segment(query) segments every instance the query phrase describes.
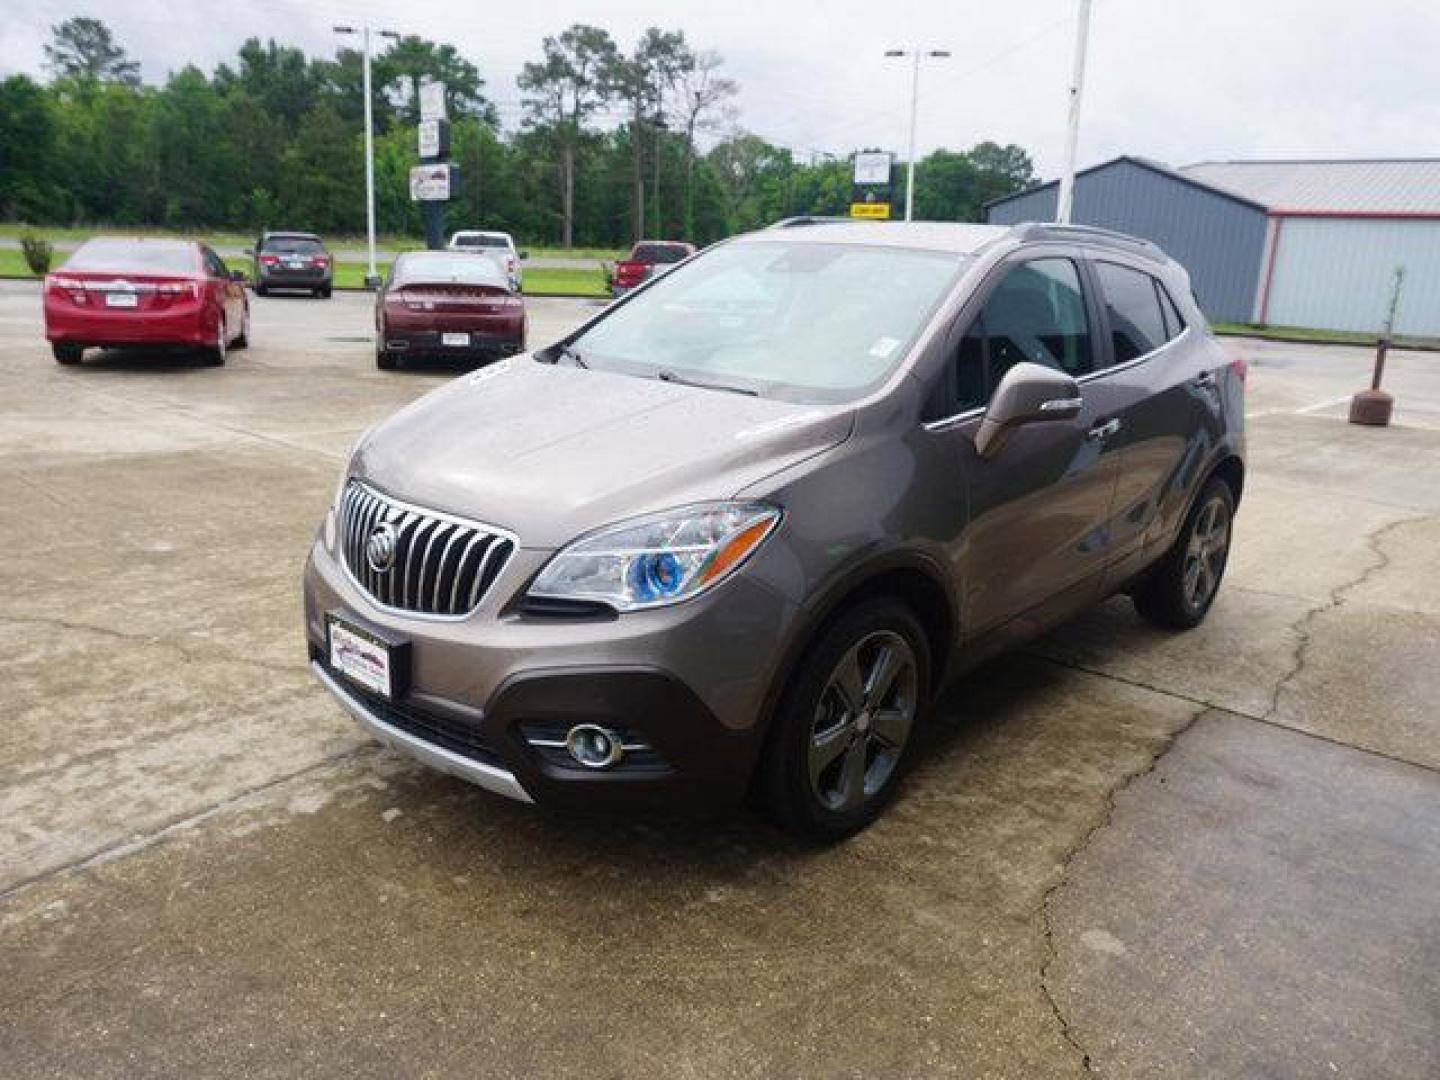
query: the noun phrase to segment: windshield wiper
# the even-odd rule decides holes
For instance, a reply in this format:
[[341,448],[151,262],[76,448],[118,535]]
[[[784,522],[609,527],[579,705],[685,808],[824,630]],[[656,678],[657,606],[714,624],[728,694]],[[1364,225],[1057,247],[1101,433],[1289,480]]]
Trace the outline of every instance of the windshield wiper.
[[751,388],[694,380],[681,376],[668,369],[661,369],[656,372],[656,377],[664,382],[699,388],[728,392],[758,397],[758,391]]
[[557,357],[564,357],[569,360],[576,366],[583,369],[589,369],[589,365],[575,348],[569,344],[565,344],[560,346],[557,353]]

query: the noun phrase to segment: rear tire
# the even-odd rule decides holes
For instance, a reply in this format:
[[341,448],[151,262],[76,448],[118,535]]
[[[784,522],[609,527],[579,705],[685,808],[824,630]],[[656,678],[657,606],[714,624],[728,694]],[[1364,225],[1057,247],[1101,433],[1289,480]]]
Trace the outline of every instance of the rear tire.
[[1193,628],[1204,620],[1218,592],[1228,558],[1234,512],[1234,497],[1229,485],[1223,479],[1211,478],[1204,487],[1192,506],[1172,547],[1133,594],[1133,602],[1140,615],[1160,626],[1181,630]]
[[257,296],[263,297],[268,296],[269,292],[268,286],[257,284],[254,290]]
[[332,295],[332,286],[326,286],[317,291],[318,298],[325,299],[330,299]]
[[68,366],[77,365],[82,361],[84,346],[72,343],[54,342],[52,346],[52,353],[57,363]]
[[398,368],[399,364],[398,358],[395,353],[382,348],[376,350],[376,367],[382,370],[394,370]]
[[812,841],[833,843],[864,829],[881,814],[896,791],[915,740],[913,736],[929,699],[931,657],[925,632],[911,609],[897,598],[879,597],[861,602],[838,616],[819,631],[781,697],[761,768],[761,794],[772,817],[787,831]]
[[228,330],[222,317],[218,323],[216,333],[216,344],[201,350],[202,363],[208,366],[223,366],[226,362]]
[[230,346],[234,349],[244,349],[249,347],[251,330],[250,315],[248,304],[247,303],[242,319],[242,326],[240,334]]

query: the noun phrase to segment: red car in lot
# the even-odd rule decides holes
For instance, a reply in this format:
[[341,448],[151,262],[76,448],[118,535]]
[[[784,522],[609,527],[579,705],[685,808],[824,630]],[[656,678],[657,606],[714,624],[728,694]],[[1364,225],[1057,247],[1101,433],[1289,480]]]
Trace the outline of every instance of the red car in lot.
[[611,296],[618,298],[652,278],[663,274],[695,253],[696,245],[681,241],[658,241],[645,240],[636,243],[627,257],[615,263],[611,285]]
[[83,243],[58,270],[45,276],[43,301],[46,330],[56,361],[66,365],[79,363],[86,347],[180,347],[200,350],[209,364],[224,364],[228,348],[248,345],[250,333],[249,303],[242,273],[232,273],[214,251],[198,242],[163,239],[96,238]]
[[484,254],[449,250],[402,253],[395,261],[375,301],[377,367],[393,370],[404,358],[421,356],[458,358],[476,363],[525,351],[527,319],[524,299],[512,289],[509,277],[497,261]]

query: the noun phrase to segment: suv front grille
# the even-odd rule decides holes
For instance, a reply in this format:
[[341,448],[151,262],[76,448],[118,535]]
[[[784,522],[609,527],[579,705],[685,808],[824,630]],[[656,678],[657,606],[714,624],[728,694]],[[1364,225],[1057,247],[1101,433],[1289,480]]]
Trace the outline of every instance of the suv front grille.
[[[501,571],[515,548],[514,538],[488,527],[415,508],[391,499],[354,480],[345,487],[338,509],[339,544],[349,572],[364,590],[383,606],[432,616],[459,617],[473,611]],[[391,559],[379,570],[366,549],[382,525],[389,525]]]

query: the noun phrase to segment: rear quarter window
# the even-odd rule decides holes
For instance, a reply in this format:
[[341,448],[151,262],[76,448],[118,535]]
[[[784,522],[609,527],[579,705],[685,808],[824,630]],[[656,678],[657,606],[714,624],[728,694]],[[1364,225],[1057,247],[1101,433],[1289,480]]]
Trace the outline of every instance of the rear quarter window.
[[638,244],[632,254],[632,261],[656,264],[669,264],[681,261],[689,255],[688,249],[680,245],[662,244]]
[[1107,262],[1095,263],[1109,321],[1114,364],[1125,363],[1156,350],[1170,339],[1160,301],[1159,284],[1151,275],[1129,267]]

